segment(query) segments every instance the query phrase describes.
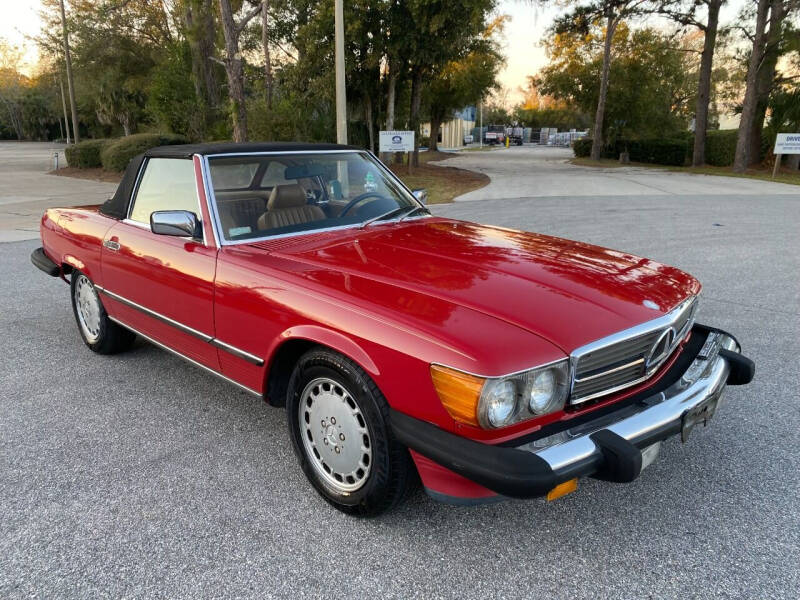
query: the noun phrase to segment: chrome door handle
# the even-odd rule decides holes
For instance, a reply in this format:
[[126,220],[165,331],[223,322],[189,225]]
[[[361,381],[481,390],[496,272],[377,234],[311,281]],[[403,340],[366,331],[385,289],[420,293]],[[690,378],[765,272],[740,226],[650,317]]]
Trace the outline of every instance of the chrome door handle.
[[117,241],[111,240],[104,240],[103,242],[103,246],[112,251],[117,251],[120,249],[120,245]]

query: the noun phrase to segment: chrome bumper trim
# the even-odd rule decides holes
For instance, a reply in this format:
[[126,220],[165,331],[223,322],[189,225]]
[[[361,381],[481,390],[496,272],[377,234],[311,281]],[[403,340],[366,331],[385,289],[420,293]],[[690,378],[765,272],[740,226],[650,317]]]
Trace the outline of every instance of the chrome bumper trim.
[[585,472],[587,466],[603,464],[603,455],[601,449],[589,436],[593,433],[606,429],[618,435],[641,449],[650,444],[655,437],[666,437],[663,433],[668,430],[670,435],[680,432],[684,414],[711,398],[719,397],[725,387],[730,369],[728,361],[720,354],[720,350],[741,351],[734,338],[722,332],[713,331],[709,336],[700,352],[680,379],[667,389],[647,399],[639,411],[612,423],[593,426],[589,424],[520,446],[516,449],[530,452],[545,460],[560,477],[575,472]]

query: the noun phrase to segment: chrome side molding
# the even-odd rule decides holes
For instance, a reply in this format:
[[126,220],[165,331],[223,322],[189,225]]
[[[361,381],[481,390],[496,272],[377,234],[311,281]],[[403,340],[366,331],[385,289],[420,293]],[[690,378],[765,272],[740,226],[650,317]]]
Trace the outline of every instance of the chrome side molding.
[[211,368],[195,360],[160,342],[145,334],[116,318],[109,316],[110,320],[126,328],[140,336],[161,349],[166,351],[215,376],[251,394],[262,397],[262,393],[243,385]]
[[[259,366],[264,365],[264,360],[257,356],[190,327],[186,325],[150,309],[108,290],[101,286],[95,284],[95,289],[100,292],[121,303],[131,308],[133,308],[159,321],[169,325],[177,329],[182,332],[197,338],[252,364]],[[141,335],[152,341],[151,338],[137,332],[137,334]],[[122,324],[127,328],[133,330],[129,325]]]

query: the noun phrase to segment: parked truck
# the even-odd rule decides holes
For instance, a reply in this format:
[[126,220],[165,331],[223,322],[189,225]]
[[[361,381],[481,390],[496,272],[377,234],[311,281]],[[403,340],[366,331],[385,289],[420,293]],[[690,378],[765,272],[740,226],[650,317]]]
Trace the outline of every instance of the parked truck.
[[506,134],[506,128],[502,125],[488,125],[486,133],[484,137],[484,142],[490,145],[505,144]]

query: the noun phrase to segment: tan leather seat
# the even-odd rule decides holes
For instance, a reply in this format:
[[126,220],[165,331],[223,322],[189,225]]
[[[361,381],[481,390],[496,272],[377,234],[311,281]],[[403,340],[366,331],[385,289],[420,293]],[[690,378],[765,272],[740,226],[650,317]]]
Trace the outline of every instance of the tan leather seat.
[[307,199],[304,189],[299,184],[289,184],[285,185],[277,185],[273,188],[267,204],[267,211],[258,220],[258,229],[265,230],[302,224],[325,219],[325,214],[319,206],[307,204]]
[[239,197],[231,199],[225,199],[217,198],[217,207],[222,227],[227,236],[234,236],[236,231],[242,232],[255,231],[260,217],[264,214],[268,202],[263,198],[254,196],[252,197]]

